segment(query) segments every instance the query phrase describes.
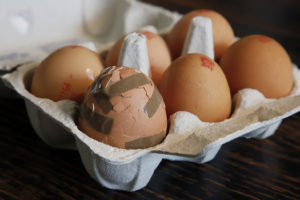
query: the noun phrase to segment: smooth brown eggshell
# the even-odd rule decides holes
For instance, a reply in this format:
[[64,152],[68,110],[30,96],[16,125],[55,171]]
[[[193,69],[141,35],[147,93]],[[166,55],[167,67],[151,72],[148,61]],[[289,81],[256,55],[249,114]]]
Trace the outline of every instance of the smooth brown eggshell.
[[[127,91],[115,96],[109,98],[110,103],[112,104],[112,108],[109,112],[105,113],[96,101],[95,94],[104,92],[106,88],[113,85],[121,80],[139,73],[134,69],[126,67],[110,67],[105,69],[105,71],[95,82],[91,87],[86,96],[83,104],[92,109],[94,113],[113,119],[113,123],[112,128],[109,134],[100,132],[89,125],[84,116],[79,118],[79,129],[92,138],[115,147],[124,148],[144,148],[156,145],[162,141],[166,134],[167,122],[167,118],[164,101],[161,98],[157,108],[156,107],[155,112],[150,118],[145,111],[145,106],[153,94],[155,87],[151,79],[145,76],[149,82],[149,83]],[[156,143],[147,141],[135,147],[132,147],[125,145],[138,139],[157,135],[161,133],[158,140],[156,138]]]
[[51,54],[44,60],[41,63],[37,68],[33,76],[30,89],[31,93],[38,97],[42,98],[46,98],[50,99],[54,101],[58,101],[64,99],[74,100],[80,103],[82,101],[85,94],[89,86],[100,73],[103,69],[103,65],[98,55],[94,52],[84,47],[78,46],[67,46],[57,50]]
[[[147,44],[149,60],[152,77],[152,81],[153,80],[155,84],[158,84],[164,72],[170,64],[171,62],[171,56],[168,48],[166,43],[161,36],[158,35],[154,33],[147,31],[137,31],[137,33],[140,33],[146,36],[147,40]],[[119,58],[122,45],[125,36],[124,36],[116,42],[113,46],[109,51],[105,60],[105,65],[108,66],[114,66],[118,64],[118,60]]]
[[206,17],[211,19],[213,28],[213,39],[214,45],[215,59],[218,60],[229,46],[234,42],[234,33],[229,23],[221,14],[217,12],[212,10],[201,9],[190,12],[185,15],[177,22],[168,35],[166,40],[170,50],[173,59],[179,57],[182,51],[185,39],[187,35],[191,21],[194,17],[201,16]]
[[216,122],[221,121],[229,117],[231,112],[231,99],[230,90],[225,76],[218,64],[205,55],[199,54],[187,54],[187,55],[180,57],[174,61],[164,74],[164,75],[159,85],[159,89],[163,97],[167,107],[168,114],[172,114],[178,111],[188,111],[198,116],[200,120],[208,122]]
[[292,63],[286,51],[278,42],[271,38],[263,35],[252,35],[243,38],[234,43],[226,52],[222,58],[220,64],[227,78],[233,95],[240,90],[246,88],[251,88],[256,89],[263,93],[268,98],[278,98],[286,96],[291,92],[293,85]]

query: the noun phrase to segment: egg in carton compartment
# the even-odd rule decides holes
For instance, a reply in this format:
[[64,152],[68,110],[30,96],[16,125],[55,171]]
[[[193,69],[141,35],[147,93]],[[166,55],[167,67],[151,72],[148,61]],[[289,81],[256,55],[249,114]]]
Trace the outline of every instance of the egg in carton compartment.
[[97,48],[114,41],[125,34],[141,28],[147,25],[151,25],[156,27],[160,33],[168,31],[181,15],[156,6],[132,0],[100,0],[96,1],[92,0],[68,0],[64,1],[54,0],[47,0],[42,2],[34,1],[35,2],[11,0],[13,1],[0,1],[0,26],[3,27],[0,36],[0,97],[17,97],[17,94],[5,86],[2,80],[2,76],[13,71],[23,64],[34,62],[39,62],[56,49],[66,45],[77,45],[92,41]]
[[[138,190],[146,186],[162,159],[177,161],[186,161],[198,163],[204,163],[213,159],[223,144],[239,137],[254,138],[266,138],[274,133],[283,119],[295,113],[300,111],[300,71],[295,65],[293,69],[294,81],[294,87],[289,96],[278,99],[267,99],[258,90],[250,89],[244,89],[238,92],[233,98],[234,109],[231,117],[221,122],[214,123],[202,122],[196,115],[183,111],[177,112],[170,116],[170,126],[167,136],[162,143],[152,147],[143,149],[120,149],[94,140],[79,130],[76,124],[78,116],[79,105],[73,101],[65,100],[54,102],[50,100],[38,98],[31,94],[28,90],[34,70],[39,63],[23,65],[15,71],[4,76],[4,81],[24,98],[30,120],[37,134],[48,144],[54,147],[78,150],[85,168],[91,177],[107,188],[130,191]],[[135,43],[135,47],[127,45],[126,51],[122,50],[123,58],[120,62],[121,65],[136,66],[140,69],[143,64],[147,67],[147,52],[145,41],[136,39],[140,42]],[[207,43],[201,48],[191,45],[197,43],[196,38],[193,39],[193,31],[200,31],[196,21],[196,27],[192,26],[183,53],[200,52],[213,56],[210,38],[212,34],[207,34]],[[105,52],[110,46],[102,46],[99,52]],[[141,49],[139,56],[132,50],[137,48]]]

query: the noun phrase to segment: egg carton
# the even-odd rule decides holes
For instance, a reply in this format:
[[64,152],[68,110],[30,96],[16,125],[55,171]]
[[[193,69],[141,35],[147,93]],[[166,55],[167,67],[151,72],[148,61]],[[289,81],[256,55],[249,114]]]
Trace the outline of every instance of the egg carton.
[[[78,150],[85,168],[91,177],[107,188],[129,191],[134,191],[142,188],[146,186],[162,159],[177,161],[186,161],[198,163],[204,163],[213,159],[218,152],[222,145],[239,137],[254,138],[266,138],[274,133],[283,119],[299,111],[300,111],[300,71],[295,65],[293,70],[294,78],[294,86],[293,90],[289,96],[278,99],[267,99],[259,91],[251,89],[245,89],[238,92],[233,99],[234,112],[230,118],[218,123],[209,123],[200,121],[198,117],[188,112],[178,112],[172,115],[169,120],[170,126],[167,136],[163,142],[153,147],[142,149],[121,149],[113,147],[97,141],[89,137],[78,129],[77,122],[79,106],[76,102],[65,100],[54,102],[48,99],[37,98],[29,92],[30,85],[33,73],[40,62],[23,65],[11,72],[4,75],[3,79],[6,85],[14,90],[24,99],[29,118],[35,131],[44,142],[56,148],[71,149]],[[108,49],[110,45],[102,45],[97,51],[102,52]],[[187,48],[189,52],[194,48]],[[141,58],[136,58],[139,63]],[[128,54],[133,51],[127,50]]]
[[[170,126],[168,134],[162,143],[150,148],[142,149],[133,149],[129,150],[116,148],[97,141],[89,137],[79,130],[76,124],[78,116],[79,105],[75,102],[67,100],[56,102],[46,99],[36,97],[29,92],[29,88],[34,71],[39,63],[33,63],[21,66],[15,71],[9,74],[4,75],[4,80],[7,85],[15,90],[18,94],[24,98],[29,118],[35,131],[45,143],[57,148],[72,149],[77,149],[84,165],[90,176],[107,188],[130,191],[134,191],[142,188],[146,186],[162,159],[177,161],[188,161],[198,163],[204,163],[213,159],[222,145],[238,137],[255,138],[264,138],[268,137],[274,133],[283,119],[299,111],[300,111],[300,70],[295,66],[293,67],[294,81],[294,88],[290,95],[286,97],[278,99],[266,99],[263,94],[256,90],[252,89],[245,89],[238,92],[233,99],[234,111],[230,118],[218,123],[211,123],[203,122],[196,116],[188,112],[177,112],[170,117]],[[123,57],[131,57],[139,63],[144,58],[137,56],[127,45],[126,51],[120,54],[131,54]],[[138,55],[147,55],[145,52]]]
[[135,0],[100,0],[96,1],[92,0],[67,0],[63,1],[57,0],[33,1],[35,2],[12,0],[10,1],[0,0],[0,27],[2,27],[0,34],[0,97],[16,97],[17,95],[3,84],[2,76],[13,71],[21,65],[30,62],[39,62],[56,49],[66,45],[79,45],[88,42],[93,42],[97,49],[116,40],[125,34],[150,25],[156,28],[161,33],[167,32],[174,23],[179,19],[181,15],[156,6],[139,2]]

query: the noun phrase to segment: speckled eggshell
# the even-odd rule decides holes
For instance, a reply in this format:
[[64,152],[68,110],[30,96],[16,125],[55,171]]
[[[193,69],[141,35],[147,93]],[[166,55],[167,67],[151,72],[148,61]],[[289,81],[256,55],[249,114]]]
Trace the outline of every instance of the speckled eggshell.
[[234,43],[226,52],[222,58],[220,64],[228,80],[231,91],[233,95],[240,90],[246,88],[251,88],[256,89],[263,93],[268,98],[278,98],[286,96],[291,92],[293,85],[293,81],[292,64],[288,54],[286,51],[278,42],[271,38],[263,35],[252,35],[243,38]]
[[[152,77],[152,81],[153,80],[155,84],[158,84],[164,72],[171,63],[171,56],[168,48],[166,43],[162,37],[157,34],[147,31],[137,31],[137,33],[140,33],[146,36],[147,40],[147,44],[149,60]],[[109,51],[105,60],[106,67],[107,66],[114,66],[118,64],[118,61],[124,37],[123,37],[117,41]]]
[[125,67],[113,67],[106,68],[102,74],[97,79],[90,88],[86,95],[80,110],[79,125],[80,130],[92,138],[115,147],[130,149],[145,148],[153,146],[161,142],[166,135],[167,121],[167,117],[164,102],[158,90],[155,86],[152,80],[145,75],[131,68]]
[[65,99],[74,100],[80,103],[83,99],[86,92],[88,88],[103,69],[103,65],[99,57],[96,53],[89,49],[84,47],[78,46],[67,46],[57,50],[51,54],[44,60],[41,63],[37,68],[33,76],[30,89],[31,93],[38,97],[43,98],[47,98],[52,100],[57,101]]
[[188,111],[198,116],[200,120],[207,122],[216,122],[221,121],[229,117],[231,112],[231,99],[230,90],[225,76],[219,65],[207,56],[200,54],[187,54],[187,55],[180,57],[174,61],[164,74],[164,75],[159,85],[159,89],[163,97],[167,107],[168,114],[172,114],[178,111]]
[[170,50],[173,59],[179,57],[182,51],[185,39],[187,35],[189,28],[191,22],[194,17],[200,16],[210,18],[212,22],[213,28],[213,39],[214,45],[215,59],[218,60],[226,50],[234,41],[234,33],[229,23],[221,14],[217,12],[212,10],[201,9],[190,12],[185,15],[177,22],[168,35],[166,40]]

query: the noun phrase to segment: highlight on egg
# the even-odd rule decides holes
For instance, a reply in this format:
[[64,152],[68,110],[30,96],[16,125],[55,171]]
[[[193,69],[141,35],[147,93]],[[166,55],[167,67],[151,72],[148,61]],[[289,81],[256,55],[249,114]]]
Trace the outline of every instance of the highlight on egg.
[[[168,35],[166,40],[170,50],[173,59],[179,57],[182,51],[184,44],[185,39],[187,35],[191,22],[194,17],[200,16],[210,18],[212,22],[213,30],[213,37],[215,57],[216,60],[219,60],[228,47],[234,42],[234,33],[232,28],[228,21],[219,13],[213,10],[200,9],[188,13],[181,18],[174,26]],[[198,36],[201,37],[201,35]]]
[[94,139],[109,145],[120,148],[128,149],[147,148],[159,144],[164,138],[166,134],[167,124],[167,117],[164,102],[158,90],[150,78],[134,69],[127,67],[117,67],[113,66],[106,68],[90,87],[86,95],[80,110],[79,125],[79,129],[90,137]]
[[231,95],[227,80],[222,70],[215,61],[204,55],[193,53],[195,54],[190,54],[177,58],[165,72],[159,85],[159,89],[163,97],[166,104],[168,115],[172,114],[178,111],[188,111],[198,116],[200,120],[207,122],[217,122],[222,121],[230,116],[231,112]]
[[268,98],[280,98],[289,95],[293,87],[293,76],[291,59],[285,49],[276,41],[268,36],[260,35],[251,35],[242,38],[229,47],[223,56],[220,61],[220,65],[226,75],[231,91],[233,95],[242,89],[247,88],[257,89]]
[[[147,31],[137,31],[137,33],[143,34],[147,39],[147,43],[149,62],[152,76],[152,80],[153,80],[155,84],[158,84],[164,72],[170,64],[171,62],[171,56],[168,48],[166,43],[162,37],[157,34]],[[121,49],[125,36],[124,36],[117,41],[109,51],[106,57],[105,61],[105,65],[108,66],[114,66],[118,64],[118,60],[119,58]]]
[[74,46],[68,46],[61,48],[50,54],[47,58],[42,61],[35,71],[32,80],[30,90],[32,94],[38,97],[43,98],[47,98],[56,101],[67,99],[77,101],[79,104],[82,100],[88,88],[104,68],[99,56],[97,53],[87,48],[80,46],[72,45]]

